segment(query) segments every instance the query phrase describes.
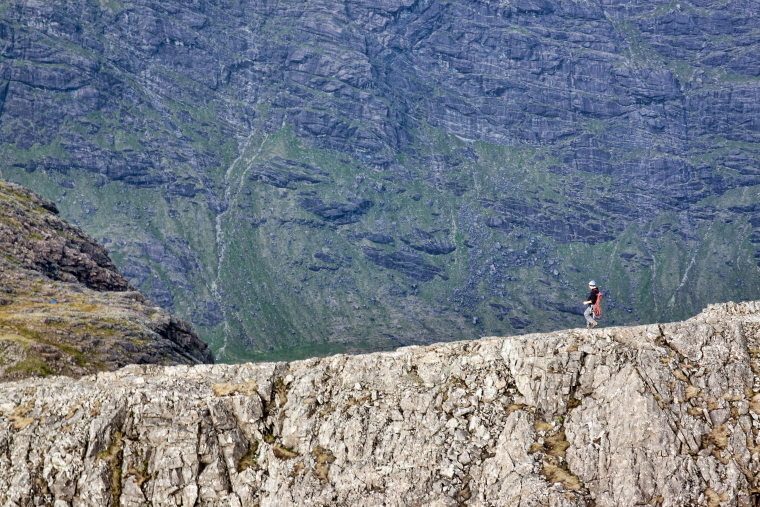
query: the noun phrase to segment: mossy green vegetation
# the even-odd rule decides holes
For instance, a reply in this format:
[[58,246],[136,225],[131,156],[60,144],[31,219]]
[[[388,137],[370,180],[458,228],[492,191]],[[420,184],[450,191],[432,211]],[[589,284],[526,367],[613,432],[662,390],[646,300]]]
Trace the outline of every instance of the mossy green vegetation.
[[[467,142],[427,125],[419,151],[449,158],[439,169],[417,165],[410,159],[403,175],[391,178],[354,158],[301,141],[287,124],[273,135],[253,135],[240,149],[223,144],[230,167],[217,180],[225,182],[215,193],[226,200],[223,212],[210,210],[207,194],[168,197],[163,187],[141,188],[74,170],[66,176],[76,185],[72,190],[60,187],[43,171],[13,171],[11,177],[42,192],[94,236],[120,242],[111,255],[118,266],[145,265],[150,271],[137,288],[154,295],[160,286],[169,291],[172,311],[196,323],[196,330],[216,350],[219,360],[231,362],[293,360],[312,356],[390,349],[405,344],[547,330],[583,324],[579,312],[589,278],[596,278],[605,293],[604,323],[639,323],[686,318],[709,302],[760,297],[752,243],[724,240],[725,232],[747,238],[747,223],[703,220],[685,235],[682,212],[661,212],[642,222],[619,222],[614,217],[600,218],[615,239],[596,243],[559,240],[528,221],[491,228],[470,221],[472,216],[503,217],[504,202],[518,202],[546,219],[559,212],[560,223],[575,223],[579,202],[589,210],[618,191],[610,175],[562,176],[548,169],[559,162],[546,149]],[[409,251],[444,274],[423,282],[373,263],[364,253],[368,247],[389,254]],[[313,196],[326,203],[366,198],[374,203],[355,223],[333,224],[306,210],[298,201]],[[327,174],[317,183],[295,181],[282,188],[251,178],[257,168],[285,161],[316,167]],[[413,250],[402,241],[418,230],[427,231],[457,248],[451,253],[439,256]],[[747,188],[708,198],[703,204],[722,210],[755,197]],[[380,233],[394,238],[394,244],[371,243],[366,233]],[[705,274],[732,278],[730,283],[713,284]],[[162,245],[166,254],[148,254],[147,245]],[[185,267],[179,272],[169,264],[184,256]],[[604,126],[591,119],[586,128],[597,131]]]
[[5,369],[5,374],[12,375],[18,372],[23,377],[45,377],[54,373],[54,371],[47,362],[40,358],[29,354],[25,359]]
[[[281,79],[282,66],[251,55],[255,44],[214,44],[215,14],[229,14],[226,6],[209,6],[203,30],[179,23],[201,42],[192,52],[220,63],[202,71],[156,57],[142,76],[104,64],[100,72],[128,92],[111,98],[103,88],[101,105],[76,109],[55,128],[25,127],[28,118],[5,118],[4,131],[34,133],[34,141],[1,144],[0,175],[36,190],[56,203],[62,214],[108,247],[115,263],[156,303],[191,321],[222,361],[285,360],[321,355],[391,349],[401,345],[539,331],[582,325],[579,313],[589,278],[597,278],[606,297],[603,323],[641,323],[685,318],[710,302],[760,297],[751,224],[729,209],[754,206],[759,194],[742,180],[753,170],[719,163],[737,149],[756,154],[760,148],[735,132],[709,132],[696,141],[710,148],[689,152],[689,184],[723,178],[728,188],[702,200],[690,194],[683,203],[667,194],[666,186],[651,192],[610,171],[641,163],[643,178],[648,177],[646,163],[671,155],[669,140],[692,135],[666,128],[663,120],[679,115],[679,105],[726,86],[757,81],[700,61],[667,57],[646,27],[673,13],[702,16],[705,10],[670,0],[629,15],[609,18],[608,34],[593,41],[593,21],[574,22],[568,33],[555,26],[536,30],[536,18],[498,28],[493,34],[506,37],[489,58],[509,60],[515,72],[502,75],[471,74],[535,92],[517,99],[495,94],[488,105],[477,92],[462,93],[445,82],[457,67],[417,74],[366,54],[373,72],[395,71],[435,97],[473,110],[455,124],[447,124],[446,114],[413,109],[380,78],[367,89],[344,77],[354,63],[330,58],[353,50],[304,37],[296,18],[255,14],[233,2],[237,21],[243,13],[245,37],[289,55],[302,50],[342,69],[308,77],[307,65],[287,69],[304,79]],[[365,150],[358,135],[306,134],[293,124],[294,113],[324,114],[381,147]],[[527,103],[543,111],[496,133],[496,124],[481,123],[481,106],[513,107],[518,117]],[[117,0],[98,0],[94,16],[82,17],[80,29],[109,46],[97,16],[110,20],[128,4]],[[94,62],[106,62],[94,47],[43,34],[52,54]],[[352,220],[335,220],[302,203],[310,198],[335,209],[360,199],[373,204]],[[49,304],[31,299],[13,305],[31,324],[16,331],[33,340]],[[73,320],[108,311],[108,306],[71,300],[55,307]],[[29,93],[53,109],[73,100],[69,92],[37,89]],[[540,59],[506,57],[513,45],[542,47]],[[113,335],[129,328],[121,323],[113,329],[74,327],[71,333]],[[684,96],[677,101],[657,95],[669,89],[674,75]],[[400,140],[374,135],[377,117],[386,129],[395,129]],[[713,36],[714,41],[735,47],[731,34]],[[577,84],[559,86],[562,67],[577,69],[562,78]],[[65,64],[40,62],[40,70],[65,69]],[[0,216],[0,226],[18,226],[12,216]],[[562,122],[566,122],[554,136],[540,137]],[[48,325],[50,333],[67,331],[58,323]],[[637,139],[627,143],[607,142],[628,135]],[[167,39],[161,51],[183,45]],[[573,98],[598,106],[583,110]],[[450,32],[431,29],[431,40]],[[93,156],[77,159],[76,147]],[[8,262],[19,263],[10,253],[2,254]],[[356,107],[377,109],[356,115]],[[273,182],[266,170],[284,177]],[[33,65],[19,57],[13,65]]]

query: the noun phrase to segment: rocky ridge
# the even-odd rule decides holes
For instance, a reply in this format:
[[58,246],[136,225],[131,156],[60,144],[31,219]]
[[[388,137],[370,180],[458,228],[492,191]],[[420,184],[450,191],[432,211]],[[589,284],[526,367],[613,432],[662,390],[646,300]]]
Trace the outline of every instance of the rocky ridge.
[[404,348],[392,352],[281,363],[160,367],[136,365],[75,380],[68,378],[29,379],[0,385],[0,500],[4,506],[209,506],[374,505],[485,506],[490,505],[583,506],[655,505],[756,506],[760,476],[760,302],[715,304],[688,321],[644,326],[558,332]]
[[133,363],[168,364],[192,364],[213,362],[209,349],[191,330],[191,324],[178,319],[153,304],[128,284],[110,260],[108,252],[80,230],[59,217],[55,205],[23,187],[0,181],[0,329],[0,380],[18,379],[33,375],[63,374],[77,377],[103,370],[111,370]]

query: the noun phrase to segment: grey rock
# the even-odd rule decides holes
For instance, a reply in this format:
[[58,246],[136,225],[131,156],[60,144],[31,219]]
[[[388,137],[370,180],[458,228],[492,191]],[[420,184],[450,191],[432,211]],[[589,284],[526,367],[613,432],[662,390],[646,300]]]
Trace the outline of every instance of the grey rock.
[[[378,198],[373,211],[403,225],[379,230],[399,240],[415,225],[428,231],[445,223],[477,248],[446,254],[456,265],[456,280],[440,286],[440,302],[422,301],[416,315],[434,315],[427,306],[455,305],[496,325],[492,304],[518,291],[507,282],[547,279],[546,260],[553,256],[589,270],[578,258],[568,259],[566,244],[619,247],[626,230],[645,241],[641,248],[677,259],[672,276],[657,268],[652,291],[667,301],[685,280],[673,304],[649,305],[643,273],[662,260],[652,253],[648,266],[630,264],[613,274],[638,319],[684,318],[714,299],[757,298],[760,233],[755,226],[734,230],[734,251],[720,250],[717,262],[702,255],[726,216],[735,224],[750,217],[726,209],[743,203],[760,183],[757,165],[760,119],[758,2],[750,0],[694,0],[689,2],[586,0],[453,1],[301,2],[278,8],[267,2],[36,1],[10,0],[0,16],[0,137],[4,176],[36,185],[59,203],[64,214],[98,236],[109,232],[120,267],[155,264],[141,247],[148,233],[181,263],[164,256],[165,272],[159,273],[180,312],[204,307],[214,283],[241,307],[249,301],[244,273],[220,280],[218,252],[243,252],[290,242],[290,229],[275,230],[280,219],[312,238],[341,242],[332,226],[352,223],[367,215],[346,197]],[[101,196],[117,187],[136,203],[158,188],[173,210],[146,223]],[[353,340],[357,330],[288,316],[286,328],[314,329],[314,336]],[[203,320],[236,328],[258,341],[276,339],[247,317],[254,307],[249,305],[232,318]],[[344,276],[365,282],[365,297],[376,297],[382,286],[374,263],[355,264]],[[532,307],[522,300],[537,330],[567,326],[562,309]],[[194,247],[199,269],[190,273],[168,238],[179,234]],[[340,308],[351,308],[348,293],[334,281],[310,285],[321,290],[310,302],[337,296]],[[287,267],[267,265],[281,283],[293,285],[308,271],[308,264]],[[455,233],[445,248],[407,237],[410,247],[428,256],[460,244]],[[280,194],[280,189],[316,190],[306,208]],[[481,264],[496,241],[506,245],[492,271]],[[547,298],[572,300],[572,290],[559,279]],[[378,298],[377,307],[387,314],[404,313],[393,298]],[[439,339],[421,319],[413,333]],[[77,189],[64,194],[57,181],[77,181]],[[339,255],[362,257],[356,241]],[[438,202],[421,217],[415,203]],[[541,239],[540,247],[526,246],[527,234]],[[199,328],[210,340],[223,330]],[[669,229],[660,225],[662,217],[675,217]],[[153,273],[132,279],[149,284]],[[353,311],[330,322],[348,322]],[[457,337],[475,337],[468,326]],[[208,234],[219,226],[216,246]]]
[[[53,374],[79,377],[92,372],[117,369],[128,364],[194,364],[212,362],[209,347],[192,332],[192,325],[169,314],[135,291],[115,268],[102,246],[52,212],[41,197],[19,186],[0,181],[0,249],[3,253],[0,263],[0,286],[5,297],[0,298],[4,331],[0,340],[0,381]],[[154,279],[154,286],[160,290],[159,279]],[[70,490],[68,481],[63,490]]]
[[62,505],[338,505],[502,505],[571,506],[666,505],[750,505],[758,470],[756,433],[760,430],[757,350],[760,302],[715,304],[687,322],[600,330],[578,330],[403,348],[393,352],[279,363],[158,367],[136,365],[75,380],[59,377],[0,384],[0,494],[8,506],[47,504]]
[[414,281],[421,282],[426,282],[430,281],[437,275],[441,276],[444,271],[442,268],[424,262],[423,258],[418,254],[409,252],[397,251],[391,253],[387,253],[380,249],[369,247],[364,247],[363,252],[366,258],[379,266],[398,271],[404,274]]
[[303,198],[298,200],[298,203],[301,207],[325,220],[339,225],[343,225],[358,222],[363,214],[373,205],[372,201],[365,199],[358,198],[352,199],[347,203],[334,202],[328,203],[324,203],[320,198]]
[[512,327],[517,330],[524,329],[530,325],[532,321],[516,316],[508,318]]
[[280,188],[290,188],[292,183],[303,182],[311,183],[311,184],[324,182],[323,179],[301,172],[283,170],[282,166],[276,167],[258,165],[253,167],[249,178],[254,181],[259,181]]
[[370,233],[365,237],[371,241],[378,244],[391,245],[395,244],[395,239],[391,236],[386,235],[378,233]]
[[412,248],[432,255],[446,255],[455,251],[456,247],[451,243],[445,239],[438,238],[432,233],[415,228],[412,233],[402,237],[401,240]]

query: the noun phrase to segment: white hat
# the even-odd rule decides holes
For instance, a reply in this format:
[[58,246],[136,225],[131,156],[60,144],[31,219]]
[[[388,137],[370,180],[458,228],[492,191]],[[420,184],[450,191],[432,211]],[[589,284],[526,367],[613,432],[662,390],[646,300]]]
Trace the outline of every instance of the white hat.
[[596,286],[596,282],[594,280],[590,280],[592,281],[589,281],[589,286]]

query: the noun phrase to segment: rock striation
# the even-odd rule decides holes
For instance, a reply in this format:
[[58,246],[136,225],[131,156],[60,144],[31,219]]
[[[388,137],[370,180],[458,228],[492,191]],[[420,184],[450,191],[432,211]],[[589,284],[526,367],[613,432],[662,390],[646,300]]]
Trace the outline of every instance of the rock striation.
[[60,374],[78,376],[103,370],[111,370],[133,363],[168,364],[192,364],[213,362],[210,350],[192,331],[191,324],[178,319],[156,306],[132,288],[111,262],[107,251],[80,230],[59,217],[54,204],[17,185],[0,182],[0,332],[0,380],[19,379],[32,375]]
[[760,461],[760,302],[714,304],[693,319],[670,324],[567,331],[408,348],[360,356],[339,356],[287,363],[171,367],[136,365],[75,380],[68,378],[29,379],[0,385],[0,499],[3,506],[212,506],[371,505],[484,506],[490,505],[581,506],[659,505],[756,506]]
[[[133,0],[6,0],[0,16],[0,175],[42,193],[92,236],[105,239],[127,280],[160,306],[196,323],[198,332],[224,361],[295,359],[362,348],[367,351],[485,336],[563,329],[574,325],[583,287],[593,277],[606,289],[607,317],[617,325],[682,320],[714,301],[760,300],[760,120],[760,4],[755,0],[323,0],[316,2]],[[312,261],[319,252],[344,260],[338,263]]]

